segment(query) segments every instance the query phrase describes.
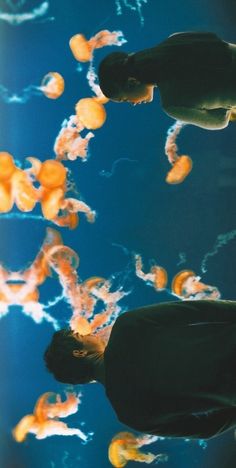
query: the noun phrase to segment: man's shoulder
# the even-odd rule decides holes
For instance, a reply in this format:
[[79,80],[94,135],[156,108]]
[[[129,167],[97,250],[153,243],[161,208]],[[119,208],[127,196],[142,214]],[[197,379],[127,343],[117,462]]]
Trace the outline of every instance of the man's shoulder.
[[164,44],[164,42],[171,44],[195,43],[202,42],[223,42],[216,34],[211,32],[193,31],[188,31],[184,32],[180,32],[174,33],[167,38],[168,39],[161,44]]

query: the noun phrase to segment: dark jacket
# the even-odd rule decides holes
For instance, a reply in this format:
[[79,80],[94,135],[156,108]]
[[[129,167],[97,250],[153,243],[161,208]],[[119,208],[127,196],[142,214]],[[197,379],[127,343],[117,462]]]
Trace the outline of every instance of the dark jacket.
[[120,421],[141,432],[173,437],[207,438],[218,434],[236,425],[236,301],[185,301],[160,304],[125,313],[119,317],[113,327],[109,342],[105,351],[106,393]]

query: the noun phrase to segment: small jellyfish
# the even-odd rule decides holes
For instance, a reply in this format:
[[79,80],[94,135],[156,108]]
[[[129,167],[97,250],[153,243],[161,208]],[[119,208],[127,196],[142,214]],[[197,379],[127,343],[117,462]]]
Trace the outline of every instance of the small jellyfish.
[[171,289],[173,294],[183,299],[187,299],[198,300],[202,299],[205,300],[209,299],[210,300],[215,300],[220,298],[220,293],[218,289],[214,286],[207,285],[200,281],[201,278],[195,274],[195,272],[188,270],[183,270],[176,274],[172,281],[172,285]]
[[177,137],[183,128],[186,124],[177,120],[168,130],[167,135],[165,146],[165,153],[168,158],[168,160],[173,166],[168,173],[166,177],[166,182],[170,184],[178,184],[182,182],[188,175],[191,171],[192,167],[192,161],[190,157],[186,155],[179,156],[177,153],[178,149],[176,142]]
[[76,160],[79,156],[82,160],[86,160],[88,151],[89,140],[95,136],[92,132],[88,132],[85,136],[81,137],[80,133],[84,128],[84,127],[75,114],[67,119],[63,122],[62,127],[55,141],[54,147],[54,151],[56,155],[57,160]]
[[155,288],[157,292],[158,291],[164,290],[166,286],[168,281],[168,275],[166,270],[162,267],[157,265],[153,265],[149,273],[144,273],[143,269],[143,265],[142,258],[139,254],[135,254],[135,271],[137,276],[144,281]]
[[69,42],[70,49],[74,57],[77,61],[83,62],[87,62],[92,60],[93,54],[93,50],[97,48],[101,48],[105,46],[116,45],[121,45],[126,42],[121,31],[115,31],[111,32],[107,30],[102,30],[88,40],[87,40],[83,34],[77,34],[72,37]]
[[177,184],[182,183],[191,171],[192,169],[192,160],[189,156],[185,155],[183,155],[179,157],[178,158],[171,169],[168,173],[166,177],[166,182],[170,184]]
[[142,442],[142,437],[138,437],[133,434],[129,432],[120,432],[114,436],[109,446],[108,452],[108,456],[109,460],[113,467],[118,468],[123,468],[130,461],[144,462],[149,464],[153,462],[158,456],[151,453],[144,453],[139,450],[139,448],[146,444],[145,437]]
[[75,108],[77,116],[86,129],[96,129],[102,127],[105,122],[106,118],[106,112],[104,106],[95,98],[84,98],[79,100]]
[[56,99],[60,97],[63,94],[65,85],[63,77],[57,72],[48,72],[44,77],[41,83],[41,84],[40,88],[44,95],[50,99]]

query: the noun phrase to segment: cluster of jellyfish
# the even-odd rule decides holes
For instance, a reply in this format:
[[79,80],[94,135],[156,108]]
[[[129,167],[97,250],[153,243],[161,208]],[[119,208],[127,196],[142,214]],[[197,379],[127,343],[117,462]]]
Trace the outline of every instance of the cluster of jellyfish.
[[[94,222],[96,213],[83,200],[67,196],[70,189],[68,171],[63,162],[68,160],[73,161],[80,157],[83,161],[87,159],[89,140],[95,136],[91,133],[104,125],[106,118],[105,104],[109,101],[101,92],[93,66],[93,56],[95,49],[111,45],[119,46],[126,42],[121,31],[102,30],[88,40],[81,34],[77,34],[70,39],[70,47],[74,58],[79,62],[88,63],[87,79],[94,96],[80,99],[75,106],[75,113],[64,121],[54,144],[55,159],[48,159],[43,162],[34,156],[26,158],[26,167],[22,168],[8,152],[0,152],[0,214],[6,215],[16,208],[23,214],[31,212],[37,204],[41,207],[42,218],[60,227],[75,229],[79,222],[79,213],[83,213],[89,222]],[[0,318],[9,313],[11,304],[20,306],[23,312],[38,324],[45,320],[56,330],[60,328],[60,321],[48,312],[49,307],[64,299],[70,307],[71,313],[67,321],[72,332],[84,335],[95,333],[108,340],[113,324],[123,309],[119,304],[120,300],[129,293],[121,286],[114,288],[113,279],[95,276],[82,280],[78,272],[79,256],[74,250],[64,244],[61,236],[57,230],[49,227],[38,255],[27,269],[18,271],[10,271],[0,264]],[[37,439],[43,439],[52,435],[77,436],[85,443],[92,439],[92,433],[86,434],[78,428],[72,428],[60,420],[78,412],[82,394],[67,392],[64,402],[59,394],[47,392],[39,397],[31,414],[24,415],[12,431],[14,439],[19,443],[24,442],[29,434],[34,434]],[[165,462],[169,457],[165,454],[144,453],[140,450],[143,446],[156,442],[159,438],[155,436],[145,435],[136,435],[129,432],[119,432],[111,440],[108,451],[108,457],[113,467],[122,468],[131,460],[147,463]],[[200,277],[190,270],[182,270],[172,279],[171,294],[183,300],[190,299],[216,299],[220,297],[218,288],[201,283]],[[183,126],[182,122],[176,122],[168,132],[165,148],[165,152],[172,167],[167,176],[166,181],[171,184],[181,183],[191,171],[192,163],[190,156],[178,156],[177,151],[176,139]],[[32,94],[42,94],[51,99],[57,99],[63,94],[65,85],[63,77],[57,72],[50,72],[43,79],[39,87],[29,86],[21,96],[9,93],[6,88],[0,87],[1,98],[7,102],[26,102]],[[135,254],[135,272],[138,277],[159,291],[166,289],[168,281],[167,271],[163,267],[153,264],[149,272],[144,273],[141,255]],[[62,288],[62,294],[46,305],[41,302],[39,288],[53,273]],[[141,0],[137,0],[135,6],[125,1],[124,5],[141,13]],[[44,1],[38,9],[33,10],[34,15],[40,15],[49,3]],[[12,24],[20,22],[19,12],[12,12]],[[121,14],[121,2],[117,2],[117,7]]]

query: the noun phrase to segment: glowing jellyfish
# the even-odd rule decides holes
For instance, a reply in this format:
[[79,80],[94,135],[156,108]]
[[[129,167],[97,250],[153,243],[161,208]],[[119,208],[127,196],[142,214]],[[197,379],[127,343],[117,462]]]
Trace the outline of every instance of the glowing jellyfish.
[[[22,418],[13,430],[12,434],[15,440],[20,443],[24,441],[29,433],[35,434],[37,439],[43,439],[50,436],[57,435],[70,436],[75,435],[85,441],[89,440],[88,439],[87,435],[77,428],[69,428],[66,423],[58,420],[58,418],[65,418],[72,414],[76,413],[81,402],[80,395],[76,395],[75,393],[66,393],[66,400],[62,403],[60,395],[52,392],[47,392],[41,396],[36,403],[33,414],[27,415]],[[54,402],[50,403],[49,399],[54,399]]]
[[155,436],[151,436],[147,435],[141,436],[136,436],[129,432],[120,432],[114,436],[109,446],[108,452],[108,456],[109,460],[114,467],[119,468],[123,468],[130,461],[144,462],[149,464],[153,462],[154,460],[159,459],[159,461],[167,461],[168,457],[163,454],[155,455],[151,453],[144,453],[139,450],[143,445],[149,444],[155,442],[158,438]]
[[78,101],[75,108],[77,116],[86,129],[96,129],[101,127],[105,123],[106,117],[106,112],[104,106],[95,98],[83,98]]
[[143,268],[142,257],[138,254],[136,254],[134,258],[135,258],[135,271],[137,276],[144,281],[155,288],[156,291],[160,291],[164,289],[165,289],[166,285],[167,285],[168,279],[167,271],[162,267],[157,265],[153,265],[149,273],[144,273]]
[[193,272],[194,271],[188,270],[184,270],[176,274],[172,281],[172,293],[177,296],[183,299],[187,299],[198,300],[202,299],[206,300],[208,299],[213,300],[220,299],[220,293],[218,289],[214,286],[207,285],[199,281],[202,279]]
[[60,97],[63,94],[65,85],[63,77],[57,72],[50,72],[45,75],[43,79],[40,87],[42,91],[45,96],[51,99],[56,99]]
[[121,31],[115,31],[111,32],[107,30],[102,30],[88,40],[87,40],[83,34],[77,34],[72,37],[69,42],[70,48],[75,59],[81,62],[87,62],[92,60],[93,52],[94,49],[112,45],[121,45],[126,42]]
[[181,155],[174,164],[172,168],[168,173],[166,177],[166,182],[170,184],[177,184],[182,183],[191,171],[192,169],[192,161],[190,157],[186,155]]

